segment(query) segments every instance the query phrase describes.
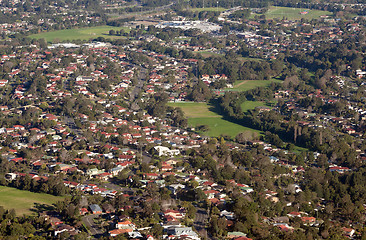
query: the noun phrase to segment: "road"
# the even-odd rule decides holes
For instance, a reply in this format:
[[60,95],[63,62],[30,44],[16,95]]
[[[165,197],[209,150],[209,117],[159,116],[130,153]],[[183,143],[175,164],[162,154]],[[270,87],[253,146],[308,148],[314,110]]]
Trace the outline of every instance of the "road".
[[89,230],[91,235],[96,238],[99,238],[104,233],[104,229],[99,226],[96,224],[95,224],[93,219],[96,218],[97,218],[101,215],[97,214],[91,214],[93,215],[88,215],[83,217],[82,220],[83,222]]
[[68,126],[70,130],[74,132],[77,136],[81,136],[82,135],[82,131],[78,128],[76,127],[74,119],[70,117],[66,116],[64,118],[64,122],[66,126]]
[[198,208],[197,206],[197,211],[193,225],[201,237],[203,237],[207,239],[212,239],[208,234],[207,232],[206,225],[208,222],[208,216],[209,218],[207,211],[203,208]]
[[140,68],[137,79],[138,80],[136,85],[132,91],[130,95],[130,99],[131,107],[132,110],[138,110],[139,108],[138,103],[137,105],[138,99],[139,98],[137,98],[143,87],[144,83],[144,82],[146,79],[147,74],[147,70],[144,68]]

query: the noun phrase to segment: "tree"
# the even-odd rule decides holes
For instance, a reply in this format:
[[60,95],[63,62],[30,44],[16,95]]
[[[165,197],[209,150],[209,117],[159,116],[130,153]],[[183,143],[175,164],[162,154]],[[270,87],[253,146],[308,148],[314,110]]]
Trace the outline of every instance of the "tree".
[[212,94],[210,90],[205,83],[200,80],[199,80],[197,84],[193,87],[191,92],[188,96],[188,98],[192,100],[192,101],[201,102],[209,100],[212,96]]
[[196,215],[197,210],[190,202],[187,208],[187,216],[192,219],[194,219]]
[[116,35],[116,34],[115,30],[111,29],[113,30],[109,30],[109,35]]

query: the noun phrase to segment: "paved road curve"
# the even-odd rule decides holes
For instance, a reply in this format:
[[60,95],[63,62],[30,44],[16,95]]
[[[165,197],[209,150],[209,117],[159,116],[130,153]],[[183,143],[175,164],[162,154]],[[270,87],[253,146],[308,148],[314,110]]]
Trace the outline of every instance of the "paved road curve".
[[94,218],[97,218],[101,215],[97,214],[91,214],[93,215],[88,215],[83,217],[82,220],[83,222],[90,231],[91,235],[97,237],[102,235],[104,231],[101,227],[94,223]]

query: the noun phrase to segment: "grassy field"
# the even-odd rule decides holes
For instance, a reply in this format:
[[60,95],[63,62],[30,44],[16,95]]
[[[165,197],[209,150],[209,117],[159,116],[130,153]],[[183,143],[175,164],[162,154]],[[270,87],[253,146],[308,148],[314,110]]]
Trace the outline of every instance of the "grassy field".
[[242,107],[243,112],[245,112],[249,110],[255,109],[257,107],[264,106],[272,108],[277,102],[275,101],[264,102],[262,101],[246,101],[241,104],[241,109]]
[[[281,7],[271,6],[268,11],[265,13],[266,19],[272,19],[277,18],[281,19],[285,17],[290,20],[298,20],[302,18],[307,19],[316,19],[326,15],[330,16],[332,13],[328,11],[314,10],[307,9],[303,8],[297,8]],[[305,10],[308,14],[300,14],[300,12],[304,12]]]
[[259,101],[246,101],[241,104],[241,109],[242,107],[243,112],[245,112],[249,110],[254,109],[257,107],[263,106],[267,106],[265,102]]
[[226,10],[225,8],[217,7],[219,8],[215,7],[211,7],[207,8],[191,8],[190,10],[194,12],[210,11],[215,11],[222,12]]
[[34,214],[35,212],[31,210],[34,209],[37,204],[47,205],[48,206],[52,206],[52,204],[65,198],[61,197],[57,197],[52,195],[40,193],[35,193],[27,191],[20,190],[10,187],[0,186],[0,206],[2,206],[6,209],[15,209],[16,213],[18,216]]
[[295,145],[293,152],[297,153],[309,151],[309,149],[298,146]]
[[217,118],[221,117],[220,115],[214,112],[214,107],[206,103],[186,102],[178,102],[176,103],[168,103],[169,106],[180,107],[184,112],[186,117],[189,118],[200,118],[204,117],[209,118]]
[[201,57],[208,58],[214,56],[220,56],[220,55],[222,56],[223,54],[216,53],[211,51],[199,51],[195,52],[192,52],[196,54],[200,54],[203,56]]
[[244,57],[238,57],[239,60],[243,62],[250,61],[252,61],[261,62],[265,60],[258,58]]
[[233,138],[238,134],[242,132],[247,131],[255,132],[259,134],[261,132],[256,130],[242,126],[224,119],[222,116],[215,112],[215,107],[210,105],[206,103],[197,103],[190,102],[186,103],[169,103],[170,106],[179,107],[184,111],[185,115],[188,119],[188,125],[192,127],[196,127],[202,125],[207,125],[210,129],[206,132],[200,132],[200,134],[204,134],[211,137],[217,137],[221,135],[225,135],[229,136]]
[[31,35],[30,34],[30,38],[33,38],[38,39],[43,38],[48,42],[54,42],[55,40],[59,41],[84,40],[88,40],[91,38],[93,39],[98,37],[113,38],[123,38],[120,36],[110,36],[109,34],[109,30],[116,30],[120,31],[122,29],[127,32],[129,31],[129,28],[123,27],[114,27],[108,26],[103,26],[93,27],[74,29],[70,29],[55,31],[47,32]]
[[228,88],[225,90],[234,91],[245,91],[256,88],[257,87],[264,87],[268,86],[272,82],[282,83],[282,81],[281,80],[273,79],[271,80],[244,80],[236,81],[234,84],[233,88]]

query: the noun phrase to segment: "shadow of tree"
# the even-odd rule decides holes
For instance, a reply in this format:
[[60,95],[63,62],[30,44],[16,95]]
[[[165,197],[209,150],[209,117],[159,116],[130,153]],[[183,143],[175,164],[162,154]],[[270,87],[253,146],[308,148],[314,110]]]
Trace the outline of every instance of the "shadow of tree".
[[34,203],[34,207],[29,210],[36,213],[39,213],[45,211],[51,211],[55,209],[54,206],[40,203]]

